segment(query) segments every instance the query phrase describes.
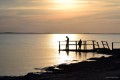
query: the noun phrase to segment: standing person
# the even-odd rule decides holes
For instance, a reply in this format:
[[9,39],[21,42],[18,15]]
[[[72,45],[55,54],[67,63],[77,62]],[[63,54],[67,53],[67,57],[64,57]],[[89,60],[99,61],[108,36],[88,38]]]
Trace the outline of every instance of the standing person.
[[82,50],[81,49],[82,41],[81,38],[78,43],[79,47],[78,49]]
[[69,49],[69,40],[68,36],[66,36],[67,40],[66,41],[66,49]]

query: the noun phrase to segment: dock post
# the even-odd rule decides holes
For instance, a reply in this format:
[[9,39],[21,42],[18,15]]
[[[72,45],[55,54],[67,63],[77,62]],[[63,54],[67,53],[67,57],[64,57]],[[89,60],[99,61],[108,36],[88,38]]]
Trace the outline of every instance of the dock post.
[[60,40],[59,42],[59,53],[60,51]]
[[93,51],[95,48],[95,43],[94,42],[96,41],[92,41],[93,43]]
[[106,44],[108,48],[109,49],[110,49],[107,41],[106,40]]
[[100,48],[99,45],[98,41],[97,44],[98,48]]
[[68,42],[68,52],[69,50],[69,46],[70,44]]
[[77,50],[77,40],[76,42],[76,52]]
[[84,50],[87,50],[86,41],[84,41]]
[[84,46],[84,51],[85,49],[85,41],[83,42]]
[[104,43],[105,42],[101,41],[103,46],[103,48],[105,48]]
[[112,51],[113,49],[113,41],[112,43]]

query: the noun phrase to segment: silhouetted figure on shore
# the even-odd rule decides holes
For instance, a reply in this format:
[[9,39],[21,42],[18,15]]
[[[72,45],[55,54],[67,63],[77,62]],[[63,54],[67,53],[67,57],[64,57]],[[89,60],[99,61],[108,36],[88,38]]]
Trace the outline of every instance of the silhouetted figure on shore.
[[66,41],[66,49],[69,49],[69,40],[68,36],[66,36],[67,40]]
[[82,42],[81,38],[78,43],[79,47],[78,49],[81,50]]

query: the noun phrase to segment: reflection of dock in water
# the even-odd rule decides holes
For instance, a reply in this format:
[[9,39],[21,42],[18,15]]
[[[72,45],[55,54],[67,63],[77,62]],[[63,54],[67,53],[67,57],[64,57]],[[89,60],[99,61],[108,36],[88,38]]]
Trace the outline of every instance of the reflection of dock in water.
[[95,40],[84,40],[83,42],[82,40],[81,49],[79,49],[78,41],[69,41],[68,48],[67,49],[65,48],[66,44],[66,41],[59,41],[59,52],[62,51],[70,51],[83,52],[103,52],[116,51],[120,51],[120,48],[115,48],[115,44],[120,44],[120,42],[112,42],[112,47],[111,45],[112,49],[110,49],[110,48],[107,41],[101,41],[103,47],[101,48],[100,49],[99,43]]

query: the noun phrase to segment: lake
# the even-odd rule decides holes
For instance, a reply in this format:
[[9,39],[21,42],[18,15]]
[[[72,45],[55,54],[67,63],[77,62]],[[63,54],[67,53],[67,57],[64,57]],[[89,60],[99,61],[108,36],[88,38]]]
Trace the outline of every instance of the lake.
[[[66,36],[68,36],[71,41],[75,41],[80,39],[85,40],[95,40],[99,42],[101,48],[102,46],[101,40],[102,41],[107,41],[111,49],[111,46],[112,42],[120,42],[120,34],[0,34],[0,76],[15,76],[24,75],[28,73],[29,72],[38,72],[33,68],[43,68],[43,67],[55,65],[65,63],[70,63],[79,62],[87,59],[93,57],[99,57],[104,56],[106,57],[110,55],[98,54],[90,52],[88,53],[83,53],[69,52],[69,54],[65,53],[67,52],[61,51],[60,54],[58,50],[59,46],[58,41],[64,41],[66,40]],[[116,44],[115,47],[120,48],[120,44]],[[64,46],[63,47],[64,49]]]

